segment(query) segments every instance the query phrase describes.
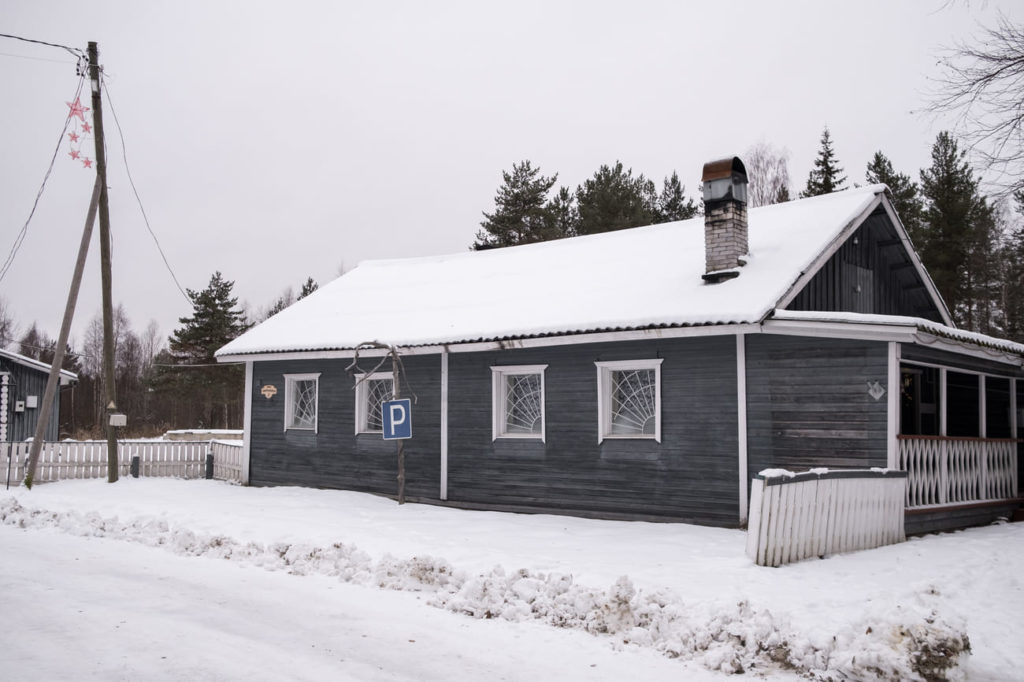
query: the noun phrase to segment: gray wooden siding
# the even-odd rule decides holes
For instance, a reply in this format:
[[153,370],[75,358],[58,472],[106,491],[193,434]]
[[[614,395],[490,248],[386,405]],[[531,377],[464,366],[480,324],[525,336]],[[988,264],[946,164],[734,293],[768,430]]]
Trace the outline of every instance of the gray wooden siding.
[[[8,442],[22,441],[34,437],[48,378],[48,372],[34,369],[0,357],[0,370],[11,372],[9,388],[10,393],[8,409]],[[46,441],[55,441],[59,439],[59,391],[64,389],[59,389],[55,398],[45,436]],[[23,401],[29,396],[37,396],[37,408],[27,408],[22,412],[14,412],[15,401]]]
[[930,297],[886,213],[881,209],[874,212],[825,264],[787,307],[791,310],[814,311],[833,311],[914,316],[941,322],[941,314]]
[[[253,485],[298,485],[390,494],[397,494],[397,441],[383,441],[380,434],[355,434],[355,402],[354,379],[344,371],[350,360],[254,362],[253,379],[250,478]],[[404,360],[408,381],[419,398],[413,408],[413,439],[405,441],[406,491],[409,496],[438,498],[440,481],[440,361],[438,356],[414,356]],[[284,430],[285,374],[319,373],[318,431]],[[277,394],[268,400],[259,391],[267,384],[277,387]],[[376,359],[360,361],[360,367],[367,372],[376,365]],[[403,388],[403,398],[412,396]]]
[[887,386],[888,359],[886,342],[807,338],[769,335],[749,335],[747,339],[748,443],[749,471],[752,475],[765,468],[807,469],[815,467],[849,468],[884,467],[887,463],[887,397],[875,400],[868,394],[868,381],[878,381],[883,387]]
[[[449,420],[448,499],[455,504],[499,505],[585,514],[657,517],[722,525],[738,524],[737,416],[734,336],[578,346],[449,355]],[[251,480],[256,485],[303,485],[395,494],[395,443],[384,443],[378,435],[353,436],[353,382],[344,372],[345,360],[320,361],[258,362],[253,365]],[[662,358],[662,440],[607,440],[597,443],[597,361]],[[418,356],[405,360],[411,383],[420,400],[414,408],[414,438],[406,442],[409,496],[436,500],[439,495],[440,445],[440,357]],[[546,364],[546,442],[520,439],[492,440],[491,365]],[[284,374],[320,372],[319,433],[284,431]],[[277,386],[278,394],[268,401],[259,391],[267,383]]]
[[[738,524],[737,416],[734,336],[588,345],[449,355],[449,499],[456,502],[497,505],[520,505],[566,511],[657,516],[723,525]],[[596,361],[662,358],[662,441],[608,439],[598,445],[597,384]],[[517,439],[491,439],[491,365],[546,364],[546,442]]]

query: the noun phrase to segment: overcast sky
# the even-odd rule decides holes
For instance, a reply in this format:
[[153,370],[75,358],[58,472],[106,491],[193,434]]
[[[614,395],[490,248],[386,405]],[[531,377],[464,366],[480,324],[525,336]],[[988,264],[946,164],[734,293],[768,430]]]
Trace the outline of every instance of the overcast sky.
[[[942,46],[977,35],[1001,11],[1016,22],[1024,21],[1024,2],[888,2],[464,2],[61,2],[6,0],[0,6],[0,32],[82,48],[96,40],[111,100],[105,106],[114,261],[114,296],[139,331],[154,319],[165,337],[191,309],[168,273],[130,190],[113,111],[121,123],[131,172],[150,222],[182,287],[203,289],[216,269],[235,282],[235,294],[254,311],[311,276],[323,285],[362,260],[461,252],[473,241],[483,210],[491,210],[502,170],[525,158],[573,189],[603,164],[617,161],[658,181],[676,169],[690,196],[697,196],[702,163],[766,141],[789,151],[794,192],[804,187],[824,126],[830,127],[839,160],[852,181],[863,182],[865,165],[877,149],[887,154],[899,170],[914,175],[928,164],[935,133],[949,125],[920,115]],[[0,290],[22,333],[33,321],[56,338],[94,177],[59,139],[78,82],[72,56],[62,50],[0,38],[0,130],[0,256],[5,260],[27,217],[57,143],[61,150],[21,249]],[[78,342],[100,303],[98,241],[93,241],[72,337]]]

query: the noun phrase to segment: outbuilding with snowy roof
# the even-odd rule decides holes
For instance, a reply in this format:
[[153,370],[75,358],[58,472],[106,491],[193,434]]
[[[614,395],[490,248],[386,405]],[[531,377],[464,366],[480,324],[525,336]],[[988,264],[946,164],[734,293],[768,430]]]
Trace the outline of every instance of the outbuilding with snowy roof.
[[746,522],[750,476],[765,468],[886,468],[908,470],[907,527],[909,532],[976,523],[1010,512],[1018,503],[1024,375],[1024,345],[958,330],[880,185],[747,210],[744,164],[734,157],[705,165],[703,218],[451,256],[367,262],[245,333],[217,352],[218,359],[246,366],[245,479],[254,485],[306,485],[395,494],[397,469],[395,445],[382,439],[381,405],[395,389],[388,347],[401,357],[400,391],[413,398],[413,437],[404,444],[406,489],[410,499],[465,507],[738,525]]

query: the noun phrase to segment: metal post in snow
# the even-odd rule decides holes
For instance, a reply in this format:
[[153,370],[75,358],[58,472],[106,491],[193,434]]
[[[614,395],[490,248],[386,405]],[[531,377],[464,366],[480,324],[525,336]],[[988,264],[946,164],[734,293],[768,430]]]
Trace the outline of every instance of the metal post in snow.
[[[398,479],[398,504],[404,504],[405,498],[405,473],[404,450],[404,440],[399,438],[397,448],[398,470],[397,481]],[[397,400],[401,397],[400,382],[400,374],[396,348],[393,345],[389,350],[392,361],[393,383],[393,400]]]

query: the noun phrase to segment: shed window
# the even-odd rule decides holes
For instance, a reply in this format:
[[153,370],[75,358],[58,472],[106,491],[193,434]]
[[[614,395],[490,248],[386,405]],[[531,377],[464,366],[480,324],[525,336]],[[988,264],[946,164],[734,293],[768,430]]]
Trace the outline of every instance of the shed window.
[[378,372],[368,375],[356,374],[356,416],[355,433],[383,433],[381,404],[393,397],[393,374],[389,372]]
[[493,421],[492,438],[537,438],[543,441],[545,437],[544,371],[548,365],[532,365],[528,366],[492,366],[492,409]]
[[661,359],[627,361],[597,362],[599,428],[598,441],[608,438],[651,438],[661,442],[661,394],[660,379]]
[[318,381],[320,374],[300,374],[284,375],[285,383],[285,430],[311,430],[316,432],[318,428]]

